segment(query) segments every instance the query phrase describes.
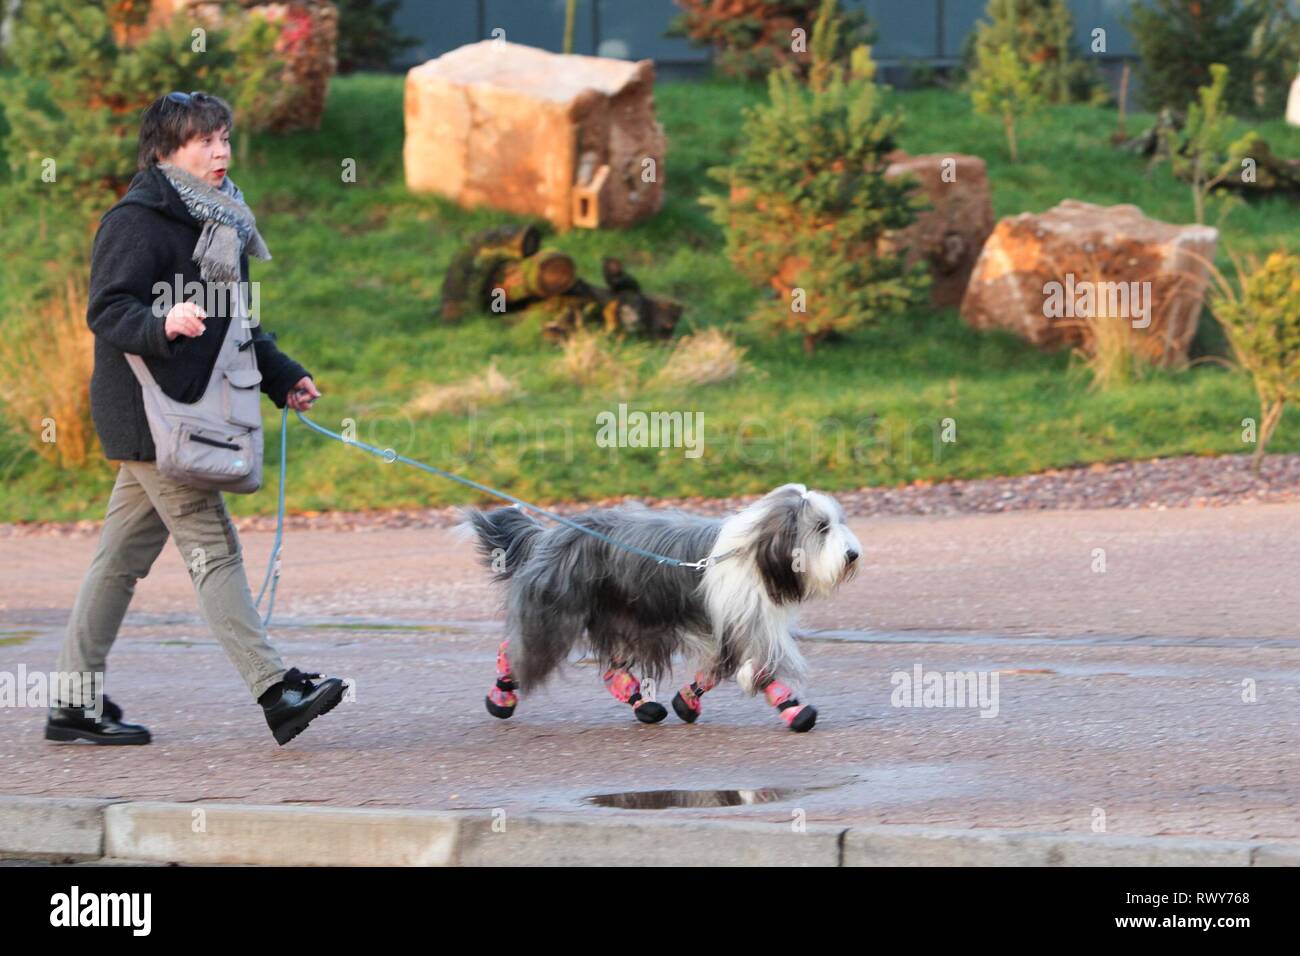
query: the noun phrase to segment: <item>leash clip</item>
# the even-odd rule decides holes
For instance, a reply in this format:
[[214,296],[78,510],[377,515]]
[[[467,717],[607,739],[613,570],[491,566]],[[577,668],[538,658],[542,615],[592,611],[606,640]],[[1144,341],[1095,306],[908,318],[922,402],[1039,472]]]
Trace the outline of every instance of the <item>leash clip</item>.
[[734,554],[737,549],[733,549],[720,555],[710,555],[697,561],[691,562],[683,562],[680,566],[692,569],[703,571]]

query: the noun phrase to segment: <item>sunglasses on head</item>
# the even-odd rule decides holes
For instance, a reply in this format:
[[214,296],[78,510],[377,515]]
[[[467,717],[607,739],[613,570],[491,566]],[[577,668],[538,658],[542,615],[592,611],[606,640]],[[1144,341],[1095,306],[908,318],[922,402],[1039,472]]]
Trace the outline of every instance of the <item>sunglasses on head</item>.
[[187,103],[192,99],[204,96],[205,94],[195,91],[188,93],[175,91],[166,95],[166,100],[182,105]]

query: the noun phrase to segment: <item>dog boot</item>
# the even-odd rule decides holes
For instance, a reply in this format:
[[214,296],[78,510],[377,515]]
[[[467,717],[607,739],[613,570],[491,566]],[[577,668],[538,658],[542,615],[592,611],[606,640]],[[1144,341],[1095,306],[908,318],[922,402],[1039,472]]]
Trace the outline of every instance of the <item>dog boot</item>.
[[602,675],[602,679],[610,693],[617,699],[632,706],[636,717],[642,723],[653,724],[661,721],[666,717],[667,709],[657,702],[646,700],[641,696],[639,680],[629,671],[619,664],[615,664]]
[[518,701],[516,692],[517,684],[511,671],[507,655],[508,641],[503,641],[499,648],[497,659],[497,677],[495,686],[486,697],[486,708],[492,716],[502,719],[506,719],[512,716]]
[[672,701],[673,708],[678,717],[688,723],[694,723],[702,711],[702,695],[716,686],[716,679],[702,672],[698,672],[693,682],[677,692]]
[[799,732],[806,732],[812,729],[816,721],[818,711],[811,705],[801,705],[790,688],[778,681],[770,680],[762,686],[768,703],[778,709],[781,718],[792,731]]

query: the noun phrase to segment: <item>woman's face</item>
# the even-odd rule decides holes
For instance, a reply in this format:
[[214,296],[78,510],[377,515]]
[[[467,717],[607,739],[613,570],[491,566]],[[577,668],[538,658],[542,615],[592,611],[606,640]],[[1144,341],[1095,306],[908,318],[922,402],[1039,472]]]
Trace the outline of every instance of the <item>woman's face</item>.
[[180,168],[194,176],[203,180],[215,188],[220,186],[229,168],[231,157],[229,127],[215,132],[197,135],[169,156],[163,157],[163,161]]

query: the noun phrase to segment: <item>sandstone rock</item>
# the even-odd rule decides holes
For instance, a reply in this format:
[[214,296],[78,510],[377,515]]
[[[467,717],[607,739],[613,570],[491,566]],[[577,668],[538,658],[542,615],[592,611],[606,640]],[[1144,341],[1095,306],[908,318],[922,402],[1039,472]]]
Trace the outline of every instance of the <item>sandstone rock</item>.
[[1300,126],[1300,76],[1297,76],[1291,85],[1286,112],[1286,120],[1291,125]]
[[652,61],[629,62],[605,58],[557,54],[496,39],[464,46],[409,70],[406,81],[404,165],[409,189],[437,193],[468,207],[484,205],[520,214],[544,216],[562,230],[577,226],[624,226],[656,213],[663,202],[665,136],[654,116]]
[[923,258],[928,262],[932,278],[931,301],[936,306],[956,306],[960,304],[980,251],[994,227],[994,216],[985,162],[977,156],[954,154],[934,154],[914,156],[899,151],[890,155],[891,163],[886,172],[887,178],[911,174],[918,180],[920,189],[932,208],[921,213],[913,225],[893,235],[890,241],[910,247],[907,258],[909,264]]
[[1148,218],[1133,204],[1104,207],[1068,199],[1043,214],[1027,213],[1001,220],[983,247],[961,306],[961,317],[976,329],[1005,328],[1044,349],[1090,344],[1089,321],[1124,321],[1132,324],[1137,349],[1155,363],[1176,365],[1186,360],[1187,350],[1197,328],[1204,292],[1217,243],[1217,230],[1207,226],[1169,224]]

